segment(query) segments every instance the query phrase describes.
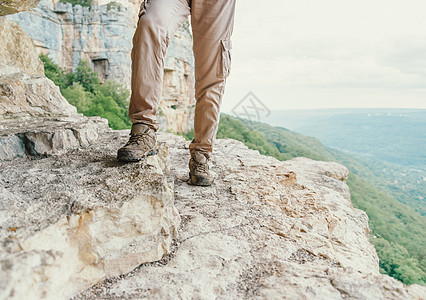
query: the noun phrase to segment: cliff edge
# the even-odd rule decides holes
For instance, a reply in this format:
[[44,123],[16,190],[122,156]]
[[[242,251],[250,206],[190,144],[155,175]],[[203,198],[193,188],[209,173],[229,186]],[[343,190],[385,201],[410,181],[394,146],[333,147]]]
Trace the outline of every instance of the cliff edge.
[[36,160],[20,159],[0,162],[1,244],[0,260],[2,267],[2,299],[24,299],[31,295],[41,299],[75,298],[80,299],[202,298],[254,298],[383,299],[422,299],[425,288],[415,285],[407,287],[390,277],[379,274],[377,254],[368,239],[368,221],[365,213],[352,207],[348,188],[344,181],[347,175],[346,168],[336,163],[328,163],[299,158],[284,162],[264,156],[236,141],[228,139],[217,141],[212,163],[216,176],[215,185],[206,188],[187,185],[188,142],[181,137],[160,132],[161,153],[136,164],[120,164],[115,161],[116,148],[127,140],[128,131],[105,132],[91,146],[71,148],[67,153]]

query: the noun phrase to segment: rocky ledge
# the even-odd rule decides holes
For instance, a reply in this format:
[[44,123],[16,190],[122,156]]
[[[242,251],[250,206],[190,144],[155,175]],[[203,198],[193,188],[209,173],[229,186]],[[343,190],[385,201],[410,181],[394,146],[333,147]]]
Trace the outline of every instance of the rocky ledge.
[[159,134],[161,153],[140,163],[120,164],[115,161],[116,150],[127,138],[128,131],[104,132],[92,145],[71,149],[66,153],[37,160],[19,159],[0,162],[0,235],[2,247],[0,252],[1,278],[0,298],[21,299],[31,298],[54,299],[73,297],[77,299],[174,299],[253,298],[326,299],[421,299],[426,289],[417,285],[405,286],[392,278],[379,274],[377,254],[368,240],[368,221],[365,213],[352,207],[346,181],[347,169],[339,164],[314,161],[304,158],[281,162],[248,149],[242,143],[228,139],[217,141],[212,163],[217,178],[213,186],[205,188],[187,185],[188,142],[181,137],[166,133]]
[[0,259],[1,268],[0,299],[66,299],[87,288],[103,279],[129,272],[142,263],[156,261],[169,252],[172,239],[176,234],[180,219],[173,202],[173,183],[167,179],[167,146],[160,146],[160,154],[141,163],[124,165],[116,162],[115,155],[116,147],[126,138],[118,133],[104,133],[103,137],[89,147],[75,148],[62,155],[53,155],[47,158],[36,160],[22,159],[0,162]]

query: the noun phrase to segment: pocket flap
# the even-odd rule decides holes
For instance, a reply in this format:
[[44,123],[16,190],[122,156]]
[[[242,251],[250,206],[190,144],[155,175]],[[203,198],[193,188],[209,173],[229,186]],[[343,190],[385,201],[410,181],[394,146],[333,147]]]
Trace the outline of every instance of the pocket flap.
[[230,39],[224,39],[226,40],[221,40],[222,45],[225,51],[228,51],[232,49],[232,43]]

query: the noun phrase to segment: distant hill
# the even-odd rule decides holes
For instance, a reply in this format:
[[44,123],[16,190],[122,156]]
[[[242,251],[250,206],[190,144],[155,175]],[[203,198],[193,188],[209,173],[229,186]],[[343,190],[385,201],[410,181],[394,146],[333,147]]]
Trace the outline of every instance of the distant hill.
[[[274,127],[263,123],[237,119],[227,115],[222,115],[218,131],[217,138],[232,138],[244,142],[248,147],[258,150],[261,154],[273,156],[281,160],[285,160],[300,156],[308,157],[316,160],[337,161],[347,166],[351,171],[347,182],[351,192],[352,203],[356,207],[363,210],[368,214],[371,233],[371,241],[375,246],[379,256],[381,271],[407,284],[417,283],[426,285],[426,262],[424,258],[426,253],[426,219],[411,208],[399,202],[385,192],[374,186],[381,181],[375,177],[374,173],[350,155],[323,145],[318,139],[309,137],[283,128]],[[186,138],[192,138],[191,132]],[[367,179],[373,177],[375,181]]]
[[315,110],[273,111],[266,121],[270,124],[287,128],[320,139],[325,145],[359,155],[395,164],[426,171],[426,110],[416,109],[378,109],[339,109]]
[[273,111],[266,121],[270,124],[292,129],[305,135],[316,137],[327,146],[340,150],[356,158],[363,166],[363,177],[367,176],[369,180],[399,201],[416,209],[422,215],[426,217],[426,110],[416,109],[388,109],[378,108],[376,109],[334,109],[310,110]]

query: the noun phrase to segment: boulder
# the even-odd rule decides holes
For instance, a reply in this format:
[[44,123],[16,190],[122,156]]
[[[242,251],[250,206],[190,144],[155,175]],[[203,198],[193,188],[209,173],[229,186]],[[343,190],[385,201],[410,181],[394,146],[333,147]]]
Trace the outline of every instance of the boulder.
[[103,279],[129,272],[142,263],[160,260],[164,254],[170,252],[170,247],[181,219],[174,205],[173,182],[167,176],[167,146],[161,144],[159,155],[150,157],[144,162],[133,164],[118,164],[115,158],[116,149],[127,137],[128,132],[122,133],[106,133],[90,147],[70,150],[66,154],[38,160],[17,159],[0,163],[0,278],[0,299],[67,299]]

